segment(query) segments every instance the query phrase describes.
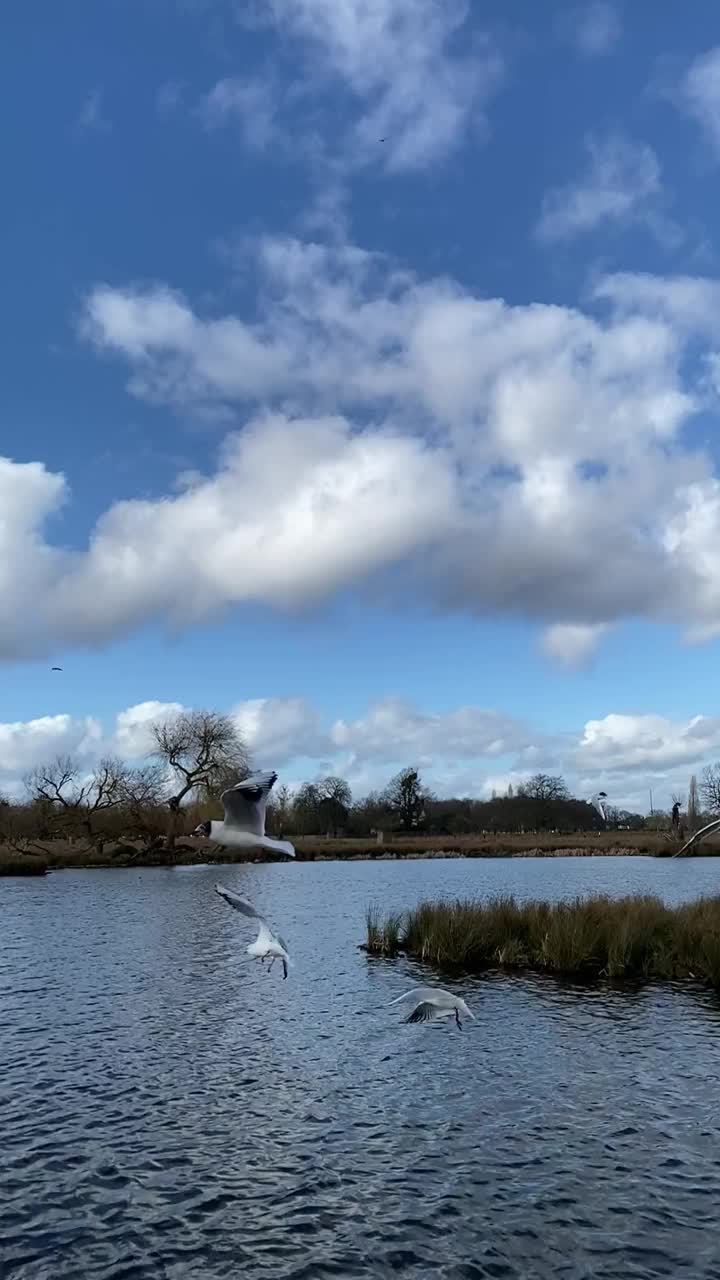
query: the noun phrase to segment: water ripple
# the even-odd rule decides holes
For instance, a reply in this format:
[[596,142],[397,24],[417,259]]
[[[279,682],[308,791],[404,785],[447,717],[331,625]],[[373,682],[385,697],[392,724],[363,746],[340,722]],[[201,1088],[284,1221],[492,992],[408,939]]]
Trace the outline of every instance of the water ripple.
[[479,1016],[460,1036],[451,1026],[405,1027],[387,1002],[421,973],[413,963],[372,963],[356,949],[370,897],[402,906],[428,893],[512,890],[560,896],[590,886],[617,892],[646,888],[655,876],[666,896],[692,896],[720,874],[716,859],[675,867],[642,859],[566,860],[522,863],[305,864],[235,868],[225,873],[282,927],[297,961],[287,984],[246,962],[242,925],[214,901],[215,869],[63,873],[39,883],[6,881],[2,886],[0,942],[3,1142],[0,1146],[0,1273],[9,1280],[185,1280],[401,1277],[473,1280],[478,1277],[720,1278],[715,1222],[720,1186],[720,1005],[704,991],[668,986],[621,991],[521,978],[470,979],[461,986]]

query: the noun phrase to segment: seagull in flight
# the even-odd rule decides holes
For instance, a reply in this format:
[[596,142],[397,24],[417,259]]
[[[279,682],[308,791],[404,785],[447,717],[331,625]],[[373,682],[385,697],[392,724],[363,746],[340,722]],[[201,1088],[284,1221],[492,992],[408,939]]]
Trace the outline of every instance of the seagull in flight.
[[409,1023],[423,1022],[455,1016],[456,1025],[462,1030],[462,1024],[460,1020],[460,1013],[474,1020],[474,1015],[462,998],[440,988],[429,986],[415,988],[391,1001],[391,1005],[406,1001],[411,1002],[413,1007],[405,1021]]
[[54,666],[50,668],[53,671],[62,672],[63,668],[59,666]]
[[281,936],[273,933],[264,918],[253,906],[250,902],[219,884],[215,884],[215,890],[231,907],[247,917],[258,921],[259,931],[256,940],[246,947],[247,953],[263,963],[266,957],[270,957],[269,971],[276,959],[280,958],[283,968],[283,979],[287,978],[290,959],[285,941]]
[[606,793],[604,791],[600,791],[593,797],[591,802],[599,813],[604,822],[607,822],[607,810],[606,803],[608,798]]
[[258,846],[295,858],[295,847],[288,841],[274,839],[265,834],[265,819],[268,795],[277,778],[277,774],[273,771],[252,774],[224,792],[221,797],[224,808],[224,821],[208,821],[198,824],[191,836],[209,838],[221,845],[230,848],[250,848]]

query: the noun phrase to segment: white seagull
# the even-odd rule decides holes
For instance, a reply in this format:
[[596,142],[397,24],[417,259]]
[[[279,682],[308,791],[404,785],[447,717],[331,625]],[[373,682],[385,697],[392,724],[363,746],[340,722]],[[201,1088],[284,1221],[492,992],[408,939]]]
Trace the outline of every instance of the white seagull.
[[591,802],[599,813],[603,821],[607,823],[607,794],[603,791],[601,791],[593,797]]
[[250,848],[258,846],[295,858],[295,848],[289,841],[277,840],[265,835],[265,819],[268,795],[277,778],[275,771],[254,773],[220,795],[225,811],[224,821],[207,821],[199,824],[191,834],[195,837],[207,837],[228,848]]
[[413,1007],[405,1021],[409,1023],[439,1019],[454,1015],[458,1028],[462,1029],[459,1013],[474,1019],[474,1015],[462,998],[442,989],[430,986],[415,988],[391,1001],[391,1005],[397,1004],[403,1001],[413,1001]]
[[263,916],[246,900],[219,884],[215,884],[215,890],[232,908],[259,922],[259,930],[256,940],[247,946],[246,952],[263,963],[266,957],[270,957],[269,971],[275,960],[279,958],[283,966],[283,977],[287,978],[290,959],[285,941],[280,935],[274,935]]

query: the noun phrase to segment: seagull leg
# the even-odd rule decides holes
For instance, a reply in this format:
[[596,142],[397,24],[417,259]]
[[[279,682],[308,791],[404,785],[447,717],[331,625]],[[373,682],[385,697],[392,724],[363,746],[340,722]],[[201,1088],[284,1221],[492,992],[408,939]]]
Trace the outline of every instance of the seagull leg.
[[457,1026],[461,1031],[463,1028],[460,1019],[458,1010],[456,1008],[455,1013],[455,1018]]
[[273,955],[270,960],[270,963],[268,967],[268,972],[271,970],[275,961],[276,957]]

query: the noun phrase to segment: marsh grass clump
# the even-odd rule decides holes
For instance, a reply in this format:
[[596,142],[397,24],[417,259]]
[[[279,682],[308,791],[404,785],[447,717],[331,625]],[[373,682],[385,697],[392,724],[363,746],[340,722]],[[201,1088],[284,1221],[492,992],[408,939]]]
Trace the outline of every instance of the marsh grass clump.
[[468,899],[423,902],[403,915],[384,915],[376,908],[368,912],[367,951],[391,957],[401,951],[440,968],[479,971],[489,968],[533,969],[568,977],[622,979],[702,978],[720,989],[720,897],[705,898],[677,907],[669,907],[658,897],[647,895],[614,899],[603,895],[556,903],[541,901],[518,902],[513,897],[498,897],[484,902]]
[[370,954],[388,956],[394,956],[402,949],[401,938],[403,923],[403,917],[401,913],[393,913],[383,916],[379,908],[372,905],[366,912],[366,920],[367,934],[366,949]]
[[48,860],[43,856],[27,855],[7,850],[0,850],[0,876],[40,876],[45,875],[48,869]]

